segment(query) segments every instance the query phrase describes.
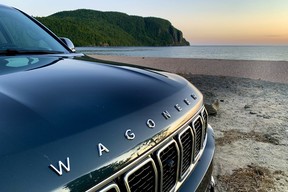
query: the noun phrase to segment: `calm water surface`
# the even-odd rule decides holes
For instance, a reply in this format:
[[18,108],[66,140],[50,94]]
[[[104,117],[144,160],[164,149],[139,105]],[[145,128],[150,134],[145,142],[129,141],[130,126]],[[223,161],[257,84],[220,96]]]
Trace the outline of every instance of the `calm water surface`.
[[81,52],[88,54],[110,55],[125,56],[150,57],[180,58],[191,58],[214,59],[218,59],[241,60],[257,60],[280,61],[288,61],[288,46],[187,46],[183,47],[78,47],[76,51]]

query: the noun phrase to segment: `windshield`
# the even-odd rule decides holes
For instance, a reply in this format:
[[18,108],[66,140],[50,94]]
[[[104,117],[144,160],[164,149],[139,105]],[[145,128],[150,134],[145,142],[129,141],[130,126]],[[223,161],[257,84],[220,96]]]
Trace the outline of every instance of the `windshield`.
[[14,9],[3,7],[0,6],[0,56],[4,54],[5,55],[30,54],[29,53],[33,54],[62,53],[68,53],[68,51],[56,40],[53,37],[40,27],[28,17],[19,11]]

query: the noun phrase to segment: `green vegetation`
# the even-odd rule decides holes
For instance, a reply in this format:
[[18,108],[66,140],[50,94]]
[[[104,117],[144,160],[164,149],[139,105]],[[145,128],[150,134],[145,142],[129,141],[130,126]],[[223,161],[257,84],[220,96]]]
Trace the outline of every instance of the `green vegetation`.
[[137,16],[130,16],[126,14],[117,12],[103,12],[97,11],[80,9],[82,10],[68,11],[61,12],[45,17],[37,17],[35,18],[45,25],[57,35],[61,37],[68,37],[74,42],[75,46],[168,46],[189,45],[189,43],[184,39],[181,31],[173,27],[169,21],[160,18],[148,17],[145,18]]

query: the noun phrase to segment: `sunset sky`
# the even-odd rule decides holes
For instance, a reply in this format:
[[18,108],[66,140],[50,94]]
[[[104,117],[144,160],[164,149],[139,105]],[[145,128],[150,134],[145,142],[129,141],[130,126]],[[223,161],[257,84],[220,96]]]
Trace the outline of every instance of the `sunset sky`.
[[184,36],[192,45],[205,44],[288,44],[288,0],[176,0],[98,0],[71,0],[67,1],[59,0],[39,1],[31,0],[2,0],[1,4],[13,6],[22,10],[30,15],[37,16],[47,16],[56,12],[64,10],[72,10],[84,8],[105,11],[117,11],[126,13],[132,15],[161,17],[169,20],[173,25],[184,33]]

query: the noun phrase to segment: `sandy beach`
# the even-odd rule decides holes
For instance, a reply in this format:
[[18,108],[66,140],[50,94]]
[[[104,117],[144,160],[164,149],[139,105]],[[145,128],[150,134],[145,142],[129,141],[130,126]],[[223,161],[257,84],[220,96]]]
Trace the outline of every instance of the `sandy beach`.
[[217,100],[220,104],[217,114],[213,116],[209,116],[209,122],[213,127],[215,132],[216,148],[214,166],[214,174],[216,181],[217,191],[256,191],[254,192],[274,191],[281,192],[288,191],[288,90],[288,62],[282,61],[277,62],[273,61],[244,61],[193,59],[153,58],[132,57],[93,55],[92,57],[102,60],[114,61],[159,69],[180,74],[186,78],[196,86],[203,94],[205,99],[205,103],[210,104]]
[[149,67],[163,70],[175,73],[182,74],[201,74],[217,76],[224,76],[241,77],[254,79],[258,79],[267,81],[284,83],[288,83],[288,61],[252,61],[230,60],[201,59],[181,58],[163,58],[141,57],[134,57],[102,55],[90,55],[98,59],[134,64],[141,66]]

